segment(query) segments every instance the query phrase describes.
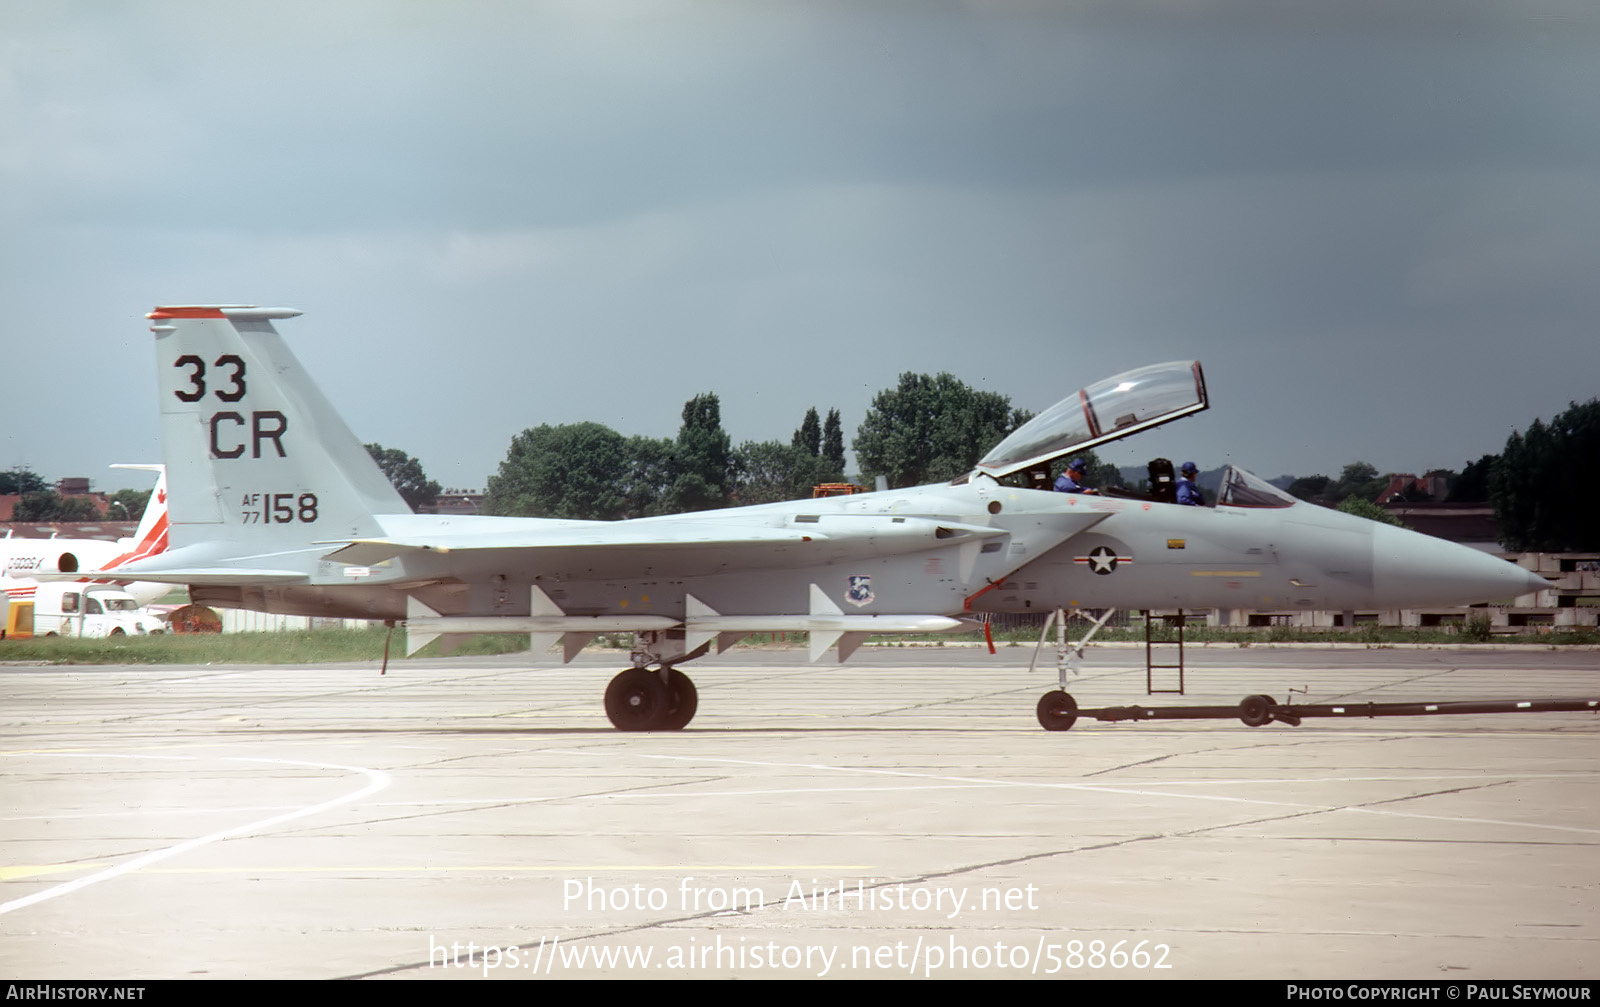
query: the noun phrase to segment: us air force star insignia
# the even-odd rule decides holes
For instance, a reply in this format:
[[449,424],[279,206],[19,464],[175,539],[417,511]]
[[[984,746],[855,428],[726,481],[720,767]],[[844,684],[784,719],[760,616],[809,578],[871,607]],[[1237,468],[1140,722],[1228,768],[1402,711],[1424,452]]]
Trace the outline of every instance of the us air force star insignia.
[[1102,545],[1096,547],[1086,556],[1075,557],[1076,562],[1088,564],[1092,571],[1098,575],[1107,575],[1115,571],[1119,563],[1132,563],[1132,556],[1120,556],[1113,550],[1106,546]]

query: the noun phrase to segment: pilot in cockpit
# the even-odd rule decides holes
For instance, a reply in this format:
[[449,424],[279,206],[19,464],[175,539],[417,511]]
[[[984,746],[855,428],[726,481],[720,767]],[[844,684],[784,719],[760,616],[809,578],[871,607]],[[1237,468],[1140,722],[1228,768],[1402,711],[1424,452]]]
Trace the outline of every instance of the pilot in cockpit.
[[1194,481],[1198,473],[1196,464],[1192,461],[1185,461],[1180,469],[1181,476],[1176,483],[1176,502],[1181,505],[1204,506],[1205,502],[1203,494]]
[[1069,462],[1066,469],[1055,481],[1053,489],[1058,492],[1073,493],[1086,493],[1093,494],[1097,491],[1084,485],[1086,463],[1083,458],[1077,458]]

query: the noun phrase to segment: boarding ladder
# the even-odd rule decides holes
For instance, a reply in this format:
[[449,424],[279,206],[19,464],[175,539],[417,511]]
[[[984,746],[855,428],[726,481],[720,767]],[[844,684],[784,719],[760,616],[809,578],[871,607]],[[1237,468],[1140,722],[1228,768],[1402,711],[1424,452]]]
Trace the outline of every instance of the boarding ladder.
[[[1184,667],[1184,632],[1186,616],[1182,609],[1169,613],[1162,613],[1144,609],[1147,675],[1147,695],[1162,694],[1184,695],[1185,690]],[[1162,672],[1160,686],[1157,687],[1158,672]],[[1170,673],[1176,671],[1175,687]]]

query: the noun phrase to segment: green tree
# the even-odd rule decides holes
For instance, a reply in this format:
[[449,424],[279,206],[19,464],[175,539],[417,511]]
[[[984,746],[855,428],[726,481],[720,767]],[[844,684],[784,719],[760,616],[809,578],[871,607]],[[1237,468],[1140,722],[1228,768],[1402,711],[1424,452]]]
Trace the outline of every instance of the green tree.
[[1489,476],[1490,498],[1500,527],[1502,543],[1511,550],[1559,552],[1600,550],[1600,522],[1593,520],[1594,503],[1600,499],[1600,398],[1582,404],[1572,403],[1547,426],[1537,419],[1524,434],[1512,433]]
[[1379,473],[1375,467],[1365,462],[1353,462],[1345,466],[1339,478],[1330,491],[1335,503],[1340,502],[1349,497],[1354,496],[1372,502],[1388,484],[1388,479]]
[[0,495],[21,495],[45,491],[49,488],[43,479],[30,469],[20,467],[15,469],[0,471]]
[[1495,454],[1485,454],[1476,461],[1468,463],[1459,476],[1452,480],[1445,502],[1457,503],[1476,502],[1485,502],[1489,500],[1490,473],[1499,460],[1499,456]]
[[110,496],[106,512],[107,519],[137,522],[142,518],[153,491],[145,490],[121,489]]
[[1321,503],[1325,500],[1332,481],[1327,475],[1318,475],[1297,478],[1287,487],[1287,492],[1299,499],[1315,503]]
[[948,480],[972,470],[978,460],[1016,427],[1020,414],[1011,409],[1009,399],[996,393],[976,391],[946,372],[934,377],[909,372],[901,375],[898,387],[879,392],[858,431],[853,446],[865,480],[884,474],[891,486],[907,486]]
[[683,409],[682,422],[670,464],[671,483],[666,495],[665,508],[668,513],[704,510],[726,506],[729,498],[731,469],[729,436],[721,427],[719,398],[713,393],[705,393],[688,400]]
[[801,446],[782,444],[776,441],[746,442],[736,449],[733,456],[733,503],[744,505],[811,498],[813,486],[824,482],[841,481],[842,474],[830,468],[826,459],[820,456],[813,456]]
[[1343,512],[1375,521],[1401,527],[1407,526],[1379,505],[1361,496],[1351,495],[1340,502],[1336,509]]
[[672,439],[635,436],[627,439],[624,446],[625,463],[620,487],[624,502],[623,516],[628,518],[650,516],[665,513],[667,496],[672,484],[672,467],[676,444]]
[[812,407],[807,411],[801,427],[795,431],[792,442],[793,446],[804,449],[808,454],[814,457],[818,456],[821,450],[822,432],[821,426],[816,408]]
[[501,462],[498,472],[487,481],[485,508],[489,514],[574,519],[611,520],[627,516],[629,501],[625,490],[632,467],[624,437],[600,423],[588,423],[530,428],[513,438],[506,459]]
[[427,478],[420,461],[397,449],[387,449],[376,443],[369,443],[364,446],[393,486],[415,513],[434,506],[441,488],[440,484]]
[[1287,491],[1297,498],[1331,507],[1337,505],[1350,496],[1357,496],[1372,502],[1387,485],[1389,480],[1378,473],[1375,467],[1365,462],[1354,462],[1346,465],[1337,480],[1320,474],[1296,479],[1289,486]]
[[845,465],[845,453],[840,415],[838,409],[832,408],[829,412],[823,427],[823,441],[821,453],[831,471],[838,473],[842,482]]
[[63,496],[49,489],[23,494],[13,507],[12,520],[24,522],[71,522],[100,520],[103,516],[95,499],[88,496],[75,495]]

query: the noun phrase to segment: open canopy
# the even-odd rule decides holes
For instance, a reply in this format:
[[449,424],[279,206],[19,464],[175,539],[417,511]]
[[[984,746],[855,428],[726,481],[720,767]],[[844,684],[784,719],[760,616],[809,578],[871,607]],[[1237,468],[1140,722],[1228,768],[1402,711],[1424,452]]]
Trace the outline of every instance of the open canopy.
[[1044,465],[1071,452],[1089,449],[1209,408],[1201,364],[1197,361],[1177,361],[1142,367],[1093,384],[1063,399],[1015,431],[979,462],[977,471],[998,477]]

